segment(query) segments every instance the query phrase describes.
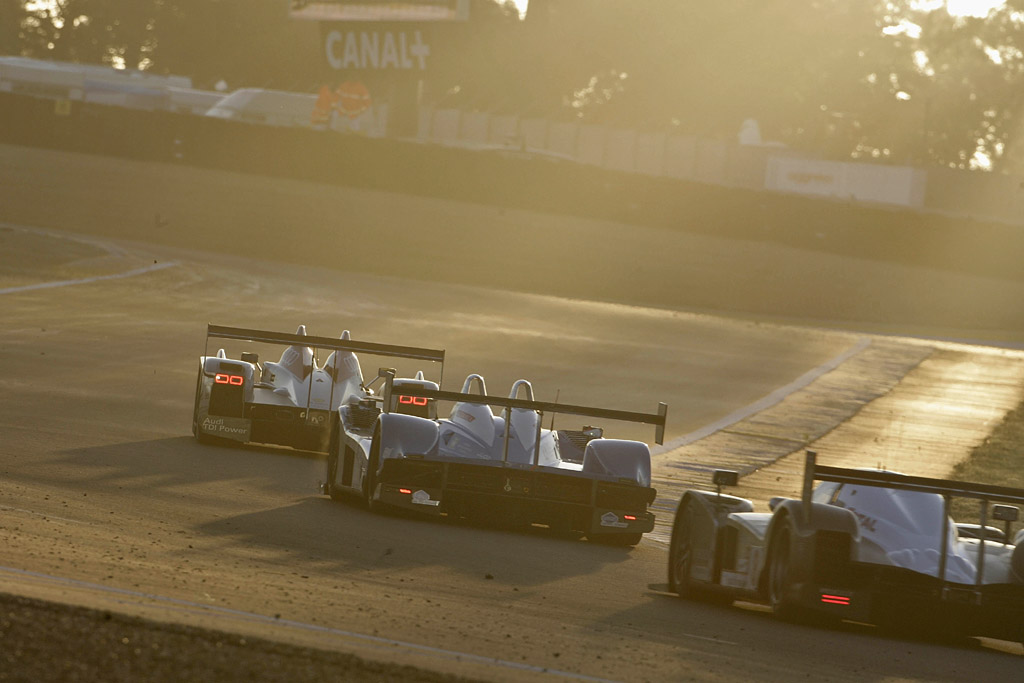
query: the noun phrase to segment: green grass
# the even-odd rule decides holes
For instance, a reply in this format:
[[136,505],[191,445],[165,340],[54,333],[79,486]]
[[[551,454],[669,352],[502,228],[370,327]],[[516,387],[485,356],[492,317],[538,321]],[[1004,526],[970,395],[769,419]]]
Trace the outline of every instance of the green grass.
[[[982,443],[972,451],[971,455],[954,468],[952,478],[959,481],[973,482],[1020,488],[1024,489],[1024,401],[1007,414],[1004,419]],[[953,514],[958,521],[969,522],[978,522],[978,504],[972,501],[959,499],[954,501]]]

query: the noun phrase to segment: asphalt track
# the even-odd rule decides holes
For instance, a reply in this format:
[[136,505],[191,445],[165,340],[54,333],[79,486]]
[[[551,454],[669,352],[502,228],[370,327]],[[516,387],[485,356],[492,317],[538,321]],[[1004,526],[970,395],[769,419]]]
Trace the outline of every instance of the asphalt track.
[[2,487],[0,494],[1,587],[10,592],[232,631],[493,680],[942,680],[1014,680],[1021,670],[1018,646],[962,647],[888,637],[860,624],[822,631],[774,621],[760,609],[683,603],[658,591],[664,579],[665,550],[649,541],[629,551],[592,545],[578,539],[374,515],[355,505],[334,503],[316,494],[324,463],[303,454],[271,449],[222,449],[196,444],[188,434],[195,367],[206,322],[289,330],[302,323],[323,336],[349,329],[357,339],[447,348],[446,387],[470,372],[482,372],[496,392],[521,375],[533,380],[540,398],[648,411],[659,401],[670,403],[670,439],[682,438],[755,402],[849,351],[865,334],[497,290],[394,276],[304,267],[141,240],[126,242],[70,222],[59,235],[5,225],[0,250]]

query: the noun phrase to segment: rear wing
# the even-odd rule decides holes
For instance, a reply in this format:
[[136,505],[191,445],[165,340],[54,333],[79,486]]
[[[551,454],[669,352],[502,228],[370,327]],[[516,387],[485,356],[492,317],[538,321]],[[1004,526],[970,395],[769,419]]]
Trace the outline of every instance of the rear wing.
[[243,341],[269,343],[289,346],[293,345],[306,346],[317,349],[341,350],[390,357],[399,357],[444,363],[445,351],[407,346],[402,346],[324,337],[292,334],[208,324],[207,333],[207,341],[212,338],[233,339]]
[[[249,342],[256,342],[289,346],[294,345],[310,347],[315,351],[319,349],[363,353],[377,356],[406,358],[441,363],[439,385],[443,379],[445,351],[441,350],[407,346],[402,346],[307,335],[293,334],[208,324],[203,356],[208,356],[209,339],[230,339]],[[307,409],[312,389],[310,384],[310,393],[307,397]]]
[[652,414],[638,412],[624,411],[557,403],[508,398],[504,397],[427,389],[419,386],[406,386],[401,389],[402,394],[444,401],[463,402],[537,411],[541,413],[569,414],[582,416],[655,425],[656,430],[655,441],[659,444],[663,444],[668,405],[665,403],[659,403],[657,412]]
[[[938,494],[944,498],[943,528],[939,572],[939,580],[945,580],[949,535],[950,508],[953,497],[979,500],[979,526],[983,537],[987,522],[989,503],[997,503],[1015,505],[1024,505],[1024,489],[995,485],[911,476],[888,472],[831,467],[817,464],[815,451],[807,450],[806,455],[802,497],[804,518],[809,520],[813,485],[815,480]],[[1007,505],[997,505],[994,509],[994,519],[1006,522],[1008,533],[1010,524],[1019,519],[1019,509]],[[985,549],[985,542],[979,545],[977,582],[980,586],[983,576]]]

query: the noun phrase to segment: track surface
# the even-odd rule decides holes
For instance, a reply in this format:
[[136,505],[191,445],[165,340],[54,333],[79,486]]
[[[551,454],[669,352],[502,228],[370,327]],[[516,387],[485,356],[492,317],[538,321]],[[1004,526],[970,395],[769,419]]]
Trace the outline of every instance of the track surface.
[[[833,680],[1010,680],[1019,674],[1019,655],[879,637],[865,626],[820,631],[777,622],[758,610],[681,603],[650,588],[664,581],[664,549],[646,541],[633,550],[598,547],[575,539],[378,516],[316,494],[324,463],[302,454],[266,449],[221,449],[197,445],[188,434],[195,367],[206,321],[287,330],[302,322],[317,334],[334,335],[347,328],[359,339],[443,347],[450,355],[445,384],[452,387],[468,372],[482,372],[497,392],[526,374],[542,397],[616,408],[650,410],[659,399],[670,403],[670,439],[731,414],[849,349],[860,336],[699,315],[282,265],[159,245],[71,239],[9,229],[3,235],[2,290],[93,277],[91,282],[2,293],[0,446],[0,543],[4,549],[0,585],[12,592],[204,626],[494,680],[573,677],[637,681],[826,678]],[[106,277],[154,265],[171,266],[123,278]]]

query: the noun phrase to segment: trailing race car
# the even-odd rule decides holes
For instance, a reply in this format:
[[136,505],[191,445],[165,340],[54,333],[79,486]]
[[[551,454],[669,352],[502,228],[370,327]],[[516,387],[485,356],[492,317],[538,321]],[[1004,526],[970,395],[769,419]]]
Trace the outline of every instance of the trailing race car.
[[[443,372],[444,351],[352,341],[347,330],[337,339],[308,336],[304,325],[300,325],[296,334],[208,325],[206,348],[211,338],[227,339],[286,346],[278,362],[260,362],[258,353],[242,352],[239,359],[229,359],[222,348],[214,356],[202,355],[197,378],[192,430],[198,441],[206,443],[229,442],[274,444],[305,450],[327,452],[332,416],[340,407],[373,397],[365,385],[356,352],[388,357],[399,357],[441,363]],[[318,362],[317,351],[331,351],[322,363]]]
[[[336,498],[348,492],[362,496],[371,507],[402,508],[428,514],[493,520],[515,525],[543,524],[559,530],[581,532],[592,540],[621,545],[635,545],[653,526],[654,516],[647,510],[656,493],[650,486],[650,452],[646,443],[603,438],[603,429],[587,426],[579,430],[543,429],[544,412],[654,424],[657,444],[663,440],[667,407],[663,402],[655,415],[534,401],[532,385],[524,379],[515,382],[508,398],[487,395],[484,379],[475,373],[466,379],[461,393],[440,391],[436,384],[421,379],[395,379],[393,369],[378,373],[384,379],[383,402],[356,401],[340,407],[332,434],[324,492]],[[453,402],[449,418],[438,419],[438,401]],[[502,409],[497,417],[492,408]]]
[[[844,619],[877,624],[932,629],[953,636],[979,635],[1024,642],[1024,528],[1012,533],[1024,496],[1023,489],[908,476],[888,472],[817,466],[815,453],[808,451],[801,500],[772,498],[771,513],[755,513],[749,500],[720,494],[721,486],[736,484],[736,473],[717,470],[714,480],[719,492],[689,490],[683,495],[676,513],[670,545],[668,575],[670,590],[686,597],[759,599],[768,602],[775,613],[785,618]],[[956,524],[949,515],[952,497],[978,500],[979,524]],[[1004,523],[1002,528],[988,524],[988,518]]]

